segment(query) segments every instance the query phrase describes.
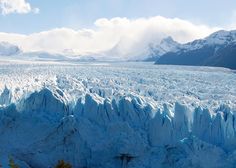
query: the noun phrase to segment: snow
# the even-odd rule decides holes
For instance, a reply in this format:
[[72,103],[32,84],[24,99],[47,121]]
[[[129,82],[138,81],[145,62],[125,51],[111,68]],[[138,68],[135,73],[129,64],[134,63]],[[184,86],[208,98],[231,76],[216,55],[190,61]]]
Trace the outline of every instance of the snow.
[[210,44],[216,44],[220,45],[229,43],[230,42],[235,41],[236,37],[236,32],[235,30],[231,31],[227,31],[221,30],[219,31],[218,31],[212,34],[206,38],[206,39],[209,45]]
[[214,33],[213,33],[206,37],[202,39],[197,39],[191,42],[190,42],[183,44],[176,42],[170,37],[164,38],[158,45],[150,44],[150,54],[152,57],[156,57],[157,59],[161,56],[169,52],[176,52],[176,53],[184,51],[185,52],[202,48],[208,46],[214,46],[227,45],[233,43],[235,43],[236,39],[236,32],[235,30],[229,31],[221,30]]
[[[156,61],[157,64],[162,64],[195,65],[193,64],[200,65],[208,65],[221,66],[230,68],[234,69],[233,64],[227,63],[227,58],[233,60],[233,54],[220,52],[223,49],[227,47],[232,48],[236,41],[236,30],[230,31],[226,31],[222,30],[214,33],[202,39],[197,39],[191,42],[183,44],[176,42],[170,37],[165,38],[158,44],[149,44],[149,51],[148,58],[144,57],[140,60],[152,61]],[[193,62],[186,57],[188,54],[193,57],[196,57],[197,61]],[[221,61],[224,59],[217,58],[223,55],[227,56],[226,61]],[[204,58],[201,56],[205,54]],[[233,61],[228,61],[229,63]]]
[[57,61],[58,62],[87,62],[87,61],[91,62],[97,60],[92,56],[84,55],[77,55],[71,51],[66,51],[61,53],[57,53],[42,51],[37,51],[25,52],[20,49],[20,47],[7,42],[0,42],[0,56],[1,60],[16,61],[34,61],[38,62],[37,61],[45,62],[44,61],[50,62],[49,61],[53,62]]
[[215,32],[203,39],[195,40],[192,42],[191,42],[184,44],[178,48],[185,50],[192,50],[199,49],[205,46],[214,46],[225,45],[229,44],[233,42],[235,42],[236,38],[236,32],[235,30],[229,31],[222,30]]
[[161,40],[159,44],[153,44],[153,43],[149,45],[149,57],[154,57],[158,59],[160,57],[165,54],[169,52],[174,52],[178,51],[178,50],[181,45],[181,44],[175,41],[174,41],[172,37],[169,36]]
[[11,44],[7,42],[0,42],[0,56],[10,56],[19,54],[21,51],[21,50],[18,46]]
[[75,167],[101,167],[106,168],[133,167],[138,168],[151,167],[179,167],[183,168],[192,167],[234,167],[236,160],[235,154],[236,150],[235,120],[236,104],[236,77],[233,71],[223,68],[201,67],[167,66],[157,66],[150,63],[133,62],[101,63],[71,63],[51,62],[1,61],[0,66],[0,164],[6,167],[9,155],[22,167],[53,167],[61,158],[69,162]]

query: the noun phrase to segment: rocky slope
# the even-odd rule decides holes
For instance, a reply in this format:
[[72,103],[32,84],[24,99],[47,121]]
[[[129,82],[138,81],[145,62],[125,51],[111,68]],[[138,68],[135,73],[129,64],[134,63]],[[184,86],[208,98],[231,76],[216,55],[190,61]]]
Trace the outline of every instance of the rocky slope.
[[144,60],[146,61],[154,61],[158,59],[163,55],[169,52],[177,51],[181,45],[181,44],[173,40],[173,38],[169,36],[170,37],[167,37],[161,40],[162,41],[158,44],[153,44],[153,43],[149,45],[149,54],[147,59]]
[[236,69],[236,59],[235,55],[236,55],[235,51],[236,37],[236,31],[219,31],[212,34],[204,39],[196,40],[192,42],[185,44],[181,45],[178,50],[173,50],[165,54],[159,59],[157,59],[156,64],[164,64],[183,65],[187,65],[210,66],[216,66],[225,67],[229,68]]

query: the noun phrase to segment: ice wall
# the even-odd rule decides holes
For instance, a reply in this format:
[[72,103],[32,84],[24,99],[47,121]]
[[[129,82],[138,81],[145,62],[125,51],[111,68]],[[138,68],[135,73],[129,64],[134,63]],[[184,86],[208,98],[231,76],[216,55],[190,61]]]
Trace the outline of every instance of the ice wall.
[[56,164],[58,160],[63,159],[69,162],[75,167],[107,167],[111,168],[126,167],[191,167],[191,164],[200,167],[225,167],[233,167],[236,160],[235,152],[236,147],[235,122],[235,112],[231,110],[229,106],[222,105],[215,111],[200,107],[193,110],[189,109],[187,104],[184,105],[176,102],[172,109],[168,104],[164,104],[162,108],[155,108],[151,103],[144,101],[140,96],[125,96],[117,100],[112,100],[107,98],[103,98],[94,93],[88,94],[78,99],[75,105],[71,105],[62,91],[58,89],[51,90],[47,88],[35,92],[16,103],[11,103],[11,91],[5,88],[0,97],[0,101],[1,105],[0,110],[0,154],[5,157],[0,158],[1,163],[9,155],[15,158],[19,165],[27,166],[32,168],[45,167],[50,167]]

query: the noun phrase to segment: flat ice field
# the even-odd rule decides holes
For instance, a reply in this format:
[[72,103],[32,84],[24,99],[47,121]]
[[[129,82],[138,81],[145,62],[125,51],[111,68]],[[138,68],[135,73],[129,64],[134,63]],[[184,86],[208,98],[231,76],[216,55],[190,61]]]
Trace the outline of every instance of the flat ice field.
[[0,164],[6,166],[10,155],[21,168],[32,168],[53,167],[58,161],[62,159],[70,163],[76,168],[84,167],[115,168],[125,167],[142,168],[153,168],[160,167],[167,168],[178,167],[183,168],[194,167],[198,168],[235,167],[236,163],[236,72],[223,68],[153,65],[153,63],[130,62],[110,63],[80,63],[76,64],[64,63],[34,63],[6,61],[0,61]]

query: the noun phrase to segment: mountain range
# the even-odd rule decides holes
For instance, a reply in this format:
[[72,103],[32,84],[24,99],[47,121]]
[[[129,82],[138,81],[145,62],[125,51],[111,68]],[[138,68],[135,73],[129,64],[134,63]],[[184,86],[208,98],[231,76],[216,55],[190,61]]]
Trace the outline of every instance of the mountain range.
[[171,39],[169,44],[172,46],[172,49],[160,55],[157,51],[161,51],[159,45],[156,49],[156,55],[149,57],[156,61],[155,63],[158,64],[187,65],[208,66],[226,67],[227,68],[236,69],[236,30],[230,31],[226,31],[222,30],[214,33],[203,39],[199,39],[185,44],[174,43]]
[[[221,30],[214,33],[203,39],[199,39],[183,44],[179,43],[169,36],[163,39],[159,44],[155,44],[151,43],[148,47],[149,54],[148,57],[142,57],[141,60],[148,61],[155,61],[155,64],[187,65],[196,66],[211,66],[224,67],[234,69],[236,69],[236,30],[230,31]],[[14,45],[7,42],[0,42],[0,56],[5,59],[27,60],[34,61],[32,60],[41,61],[93,61],[97,60],[102,61],[106,61],[112,58],[105,56],[101,57],[97,57],[93,54],[88,56],[84,56],[65,53],[60,54],[56,53],[49,53],[44,51],[32,52],[23,52],[20,47]],[[115,61],[123,60],[118,56],[112,59]],[[108,55],[113,55],[115,52],[108,52]]]
[[15,55],[21,53],[21,49],[17,46],[9,43],[7,42],[0,42],[0,56],[8,56]]
[[161,40],[159,44],[151,43],[149,46],[149,55],[145,61],[155,61],[161,57],[163,55],[171,51],[173,52],[178,50],[180,48],[181,44],[176,41],[174,41],[172,37],[169,36]]
[[61,54],[59,53],[52,53],[44,51],[25,52],[22,51],[21,48],[16,45],[6,42],[0,42],[0,58],[2,58],[5,60],[11,60],[9,59],[16,60],[35,61],[55,61],[62,62],[60,61],[71,62],[77,62],[92,61],[96,61],[94,60],[96,59],[91,56],[84,56],[76,55],[73,53],[66,53],[66,52]]

